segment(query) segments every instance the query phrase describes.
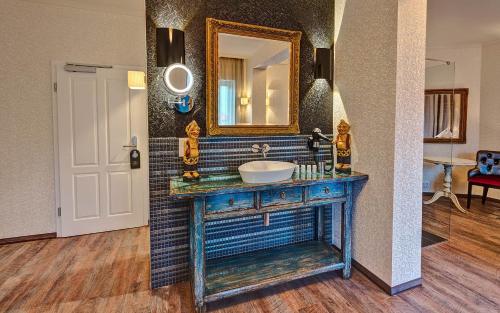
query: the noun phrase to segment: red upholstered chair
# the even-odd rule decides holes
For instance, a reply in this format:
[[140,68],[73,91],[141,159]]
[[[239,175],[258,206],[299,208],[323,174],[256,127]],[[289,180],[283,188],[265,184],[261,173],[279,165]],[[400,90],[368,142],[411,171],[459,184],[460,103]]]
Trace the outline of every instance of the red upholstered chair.
[[476,159],[477,163],[476,167],[468,172],[468,191],[467,208],[470,208],[472,186],[482,186],[483,188],[482,203],[484,204],[486,200],[489,188],[500,189],[500,151],[490,151],[482,150],[477,152]]

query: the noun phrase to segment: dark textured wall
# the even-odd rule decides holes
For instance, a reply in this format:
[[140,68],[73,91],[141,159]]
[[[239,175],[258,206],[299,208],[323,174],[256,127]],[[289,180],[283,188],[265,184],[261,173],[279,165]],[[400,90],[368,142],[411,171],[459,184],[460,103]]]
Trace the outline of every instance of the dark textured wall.
[[[300,110],[299,121],[301,133],[308,134],[315,127],[319,127],[326,133],[332,133],[332,125],[333,93],[327,82],[323,80],[313,80],[313,52],[315,47],[330,47],[333,41],[334,27],[334,0],[307,1],[303,0],[204,0],[146,0],[147,26],[149,121],[149,137],[184,137],[184,126],[194,118],[203,130],[202,135],[205,135],[206,124],[205,113],[205,18],[210,17],[219,19],[279,28],[302,31],[300,66]],[[155,27],[174,27],[185,31],[186,51],[186,65],[192,70],[195,81],[193,89],[190,94],[195,99],[196,107],[192,112],[186,115],[182,115],[166,108],[165,101],[167,95],[160,76],[161,68],[156,68],[155,43]]]

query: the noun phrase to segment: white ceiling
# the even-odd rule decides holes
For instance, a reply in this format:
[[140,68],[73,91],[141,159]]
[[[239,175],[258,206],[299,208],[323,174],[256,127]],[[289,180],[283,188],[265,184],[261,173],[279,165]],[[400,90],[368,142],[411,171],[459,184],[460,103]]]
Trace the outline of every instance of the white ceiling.
[[269,56],[271,56],[289,47],[290,43],[280,41],[267,39],[233,35],[229,34],[219,34],[219,56],[224,57],[229,57],[247,59],[254,57],[259,54],[263,53]]
[[55,5],[100,12],[106,13],[121,14],[134,16],[145,17],[145,4],[144,0],[23,0],[30,2]]
[[[428,0],[427,47],[440,47],[461,46],[486,43],[500,41],[500,0]],[[144,0],[23,0],[30,2],[63,6],[107,13],[122,14],[143,17],[145,16],[145,7]]]
[[500,0],[428,0],[427,47],[439,47],[462,46],[500,41]]
[[267,44],[268,44],[268,40],[259,38],[245,37],[227,34],[221,34],[219,37],[219,55],[222,57],[227,57],[244,58],[242,59],[250,58]]

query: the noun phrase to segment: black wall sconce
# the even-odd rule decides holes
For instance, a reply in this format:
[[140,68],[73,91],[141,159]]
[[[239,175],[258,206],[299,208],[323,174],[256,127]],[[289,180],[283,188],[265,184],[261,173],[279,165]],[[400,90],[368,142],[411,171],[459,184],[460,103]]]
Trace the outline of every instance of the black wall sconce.
[[192,72],[185,64],[185,43],[184,32],[180,30],[171,28],[156,28],[156,59],[157,67],[165,67],[161,75],[166,89],[169,94],[165,101],[170,109],[174,109],[180,113],[185,114],[191,111],[194,106],[194,100],[188,95],[194,84],[194,78]]
[[167,67],[172,64],[177,63],[185,64],[185,45],[184,32],[180,30],[171,28],[156,28],[156,55],[157,67]]
[[314,79],[326,79],[332,88],[333,86],[333,46],[330,48],[315,48],[314,65]]

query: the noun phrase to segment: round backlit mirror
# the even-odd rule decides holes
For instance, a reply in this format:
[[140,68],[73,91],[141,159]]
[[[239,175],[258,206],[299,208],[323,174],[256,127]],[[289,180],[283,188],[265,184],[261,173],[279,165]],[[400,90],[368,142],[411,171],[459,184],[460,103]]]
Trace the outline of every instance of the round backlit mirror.
[[193,86],[193,77],[192,73],[185,65],[178,63],[171,65],[167,67],[164,73],[163,79],[167,89],[171,94],[178,96],[183,96],[187,95]]

